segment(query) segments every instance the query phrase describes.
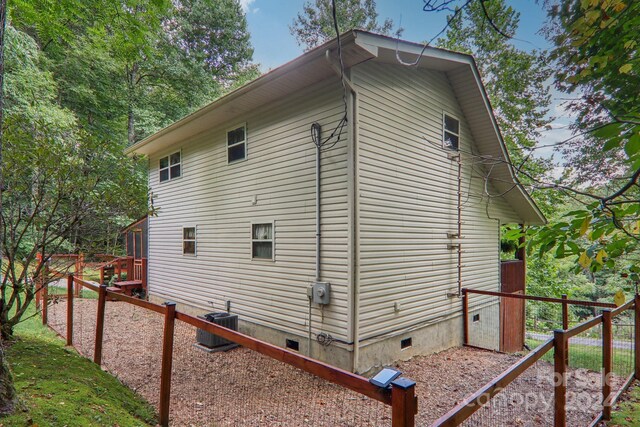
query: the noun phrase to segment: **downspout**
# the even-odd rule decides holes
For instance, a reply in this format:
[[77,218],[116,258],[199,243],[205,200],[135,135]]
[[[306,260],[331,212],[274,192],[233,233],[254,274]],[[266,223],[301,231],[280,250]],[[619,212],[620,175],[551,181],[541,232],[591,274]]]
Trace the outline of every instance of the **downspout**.
[[[357,206],[358,202],[358,171],[357,150],[359,143],[359,129],[358,125],[359,109],[358,93],[354,85],[349,78],[345,75],[344,82],[351,93],[352,99],[352,115],[351,119],[352,131],[353,161],[353,177],[354,181],[353,202],[353,214],[352,235],[353,239],[352,274],[351,280],[353,289],[352,308],[352,317],[353,359],[352,372],[358,372],[359,350],[359,317],[360,301],[359,271],[358,210]],[[340,76],[341,72],[340,68],[332,60],[330,54],[330,50],[325,51],[325,58],[336,73]]]

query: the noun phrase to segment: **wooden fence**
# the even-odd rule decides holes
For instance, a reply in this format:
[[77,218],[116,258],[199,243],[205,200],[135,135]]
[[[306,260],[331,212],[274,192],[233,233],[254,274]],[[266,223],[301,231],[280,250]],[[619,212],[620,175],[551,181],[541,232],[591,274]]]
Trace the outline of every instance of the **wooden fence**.
[[265,342],[207,321],[198,317],[177,311],[175,302],[168,302],[162,305],[108,291],[106,285],[99,285],[69,275],[67,279],[66,329],[64,338],[69,346],[73,346],[73,292],[74,284],[96,291],[98,295],[93,359],[96,364],[102,365],[102,351],[106,300],[119,300],[164,315],[164,321],[159,398],[159,425],[168,426],[169,422],[174,331],[176,320],[183,322],[243,346],[249,349],[302,370],[313,375],[373,399],[391,407],[392,417],[392,427],[407,427],[414,426],[417,412],[417,398],[415,394],[415,382],[402,377],[394,381],[390,389],[383,389],[372,384],[364,377],[332,366],[289,350]]
[[[566,298],[552,298],[497,292],[463,289],[463,313],[465,329],[464,340],[467,345],[468,335],[469,294],[474,294],[563,304],[563,329],[555,330],[552,338],[544,342],[497,377],[466,398],[450,411],[435,422],[432,426],[459,426],[499,393],[551,350],[554,350],[553,366],[554,374],[554,427],[563,427],[567,426],[567,374],[570,348],[569,339],[598,326],[602,325],[602,397],[603,409],[592,422],[592,427],[611,418],[611,409],[621,395],[634,380],[640,380],[640,295],[635,295],[634,299],[619,307],[608,303],[573,300]],[[613,372],[613,319],[629,309],[634,311],[633,371],[618,390],[613,393],[610,380]],[[603,307],[603,313],[570,329],[569,330],[566,312],[568,304]]]

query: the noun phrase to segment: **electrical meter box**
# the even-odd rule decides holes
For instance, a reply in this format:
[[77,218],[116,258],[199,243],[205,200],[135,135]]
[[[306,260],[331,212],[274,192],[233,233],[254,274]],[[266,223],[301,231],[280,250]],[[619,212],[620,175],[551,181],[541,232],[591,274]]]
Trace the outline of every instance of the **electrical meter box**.
[[326,305],[330,303],[330,283],[326,282],[317,282],[312,285],[312,302],[317,304]]

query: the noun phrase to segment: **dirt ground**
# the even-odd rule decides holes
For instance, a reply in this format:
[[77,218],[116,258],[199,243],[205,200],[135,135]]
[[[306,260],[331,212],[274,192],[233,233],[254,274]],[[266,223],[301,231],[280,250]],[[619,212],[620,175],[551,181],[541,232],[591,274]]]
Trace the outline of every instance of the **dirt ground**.
[[[207,353],[194,347],[196,328],[178,321],[176,326],[171,391],[171,426],[390,426],[391,411],[387,406],[244,348],[237,348],[227,352]],[[419,406],[417,425],[427,426],[520,358],[516,356],[468,348],[454,348],[435,354],[415,358],[397,365],[405,376],[416,381]],[[108,302],[106,307],[103,352],[103,367],[157,407],[159,392],[163,319],[161,315],[121,302]],[[548,362],[539,361],[483,408],[464,424],[470,426],[540,426],[553,424],[553,368]],[[599,409],[600,373],[575,370],[569,378],[569,399],[568,426],[587,426]],[[93,357],[96,310],[96,300],[76,299],[74,303],[74,346],[87,357]],[[66,328],[66,300],[60,300],[49,308],[49,324],[63,335]]]

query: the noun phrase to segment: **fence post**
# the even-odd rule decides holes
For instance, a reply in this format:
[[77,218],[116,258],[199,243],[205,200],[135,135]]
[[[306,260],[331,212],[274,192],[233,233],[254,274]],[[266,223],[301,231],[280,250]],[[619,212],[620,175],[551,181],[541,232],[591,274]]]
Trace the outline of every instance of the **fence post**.
[[463,344],[468,345],[469,338],[468,323],[468,293],[466,288],[462,290],[462,294],[463,316]]
[[159,408],[159,419],[161,427],[168,427],[169,423],[169,414],[171,379],[175,318],[176,302],[164,302],[166,308],[163,337],[162,359],[161,366],[160,399]]
[[148,294],[147,285],[147,274],[148,262],[147,258],[142,258],[141,261],[141,274],[142,286],[145,292],[145,296],[149,295]]
[[74,287],[74,278],[73,274],[69,274],[67,278],[67,308],[66,331],[66,346],[73,346],[73,309]]
[[[74,276],[80,279],[83,279],[83,254],[79,253],[76,258],[74,269]],[[80,297],[81,287],[80,283],[76,283],[74,287],[74,294],[76,297]]]
[[[569,328],[568,303],[564,302],[562,304],[562,329],[566,331],[566,330],[570,329]],[[561,299],[566,301],[568,298],[567,294],[562,294]],[[566,359],[567,367],[569,364],[569,355],[567,350],[566,355]]]
[[568,355],[568,340],[566,331],[562,330],[554,330],[554,385],[554,427],[566,427],[566,402],[567,380],[566,376]]
[[392,382],[392,427],[415,427],[415,416],[417,412],[417,398],[415,394],[415,381],[402,377],[400,377]]
[[611,420],[611,401],[613,397],[611,393],[611,388],[610,379],[612,374],[613,362],[612,316],[611,309],[607,309],[602,312],[603,318],[603,383],[602,387],[603,399],[603,420]]
[[635,361],[635,378],[640,380],[640,295],[636,293],[635,298],[635,305],[634,309],[635,315],[635,341],[634,345]]
[[126,262],[127,280],[133,280],[135,279],[134,266],[134,258],[132,257],[127,257]]
[[[563,302],[562,305],[562,328],[565,330],[569,329],[568,307],[568,305],[566,302]],[[568,300],[568,296],[566,294],[562,294],[561,298],[564,300]]]
[[104,324],[105,311],[106,297],[106,285],[101,285],[99,291],[98,305],[97,309],[96,332],[95,338],[94,357],[94,362],[99,365],[101,365]]
[[[41,292],[41,286],[42,284],[40,278],[42,277],[39,275],[35,277],[34,276],[35,288],[36,309],[39,310],[41,309],[41,301],[42,297]],[[36,255],[37,265],[41,265],[42,257],[40,252],[39,251]]]
[[46,326],[48,322],[48,284],[44,275],[41,282],[41,296],[42,302],[41,300],[42,310],[42,324]]

